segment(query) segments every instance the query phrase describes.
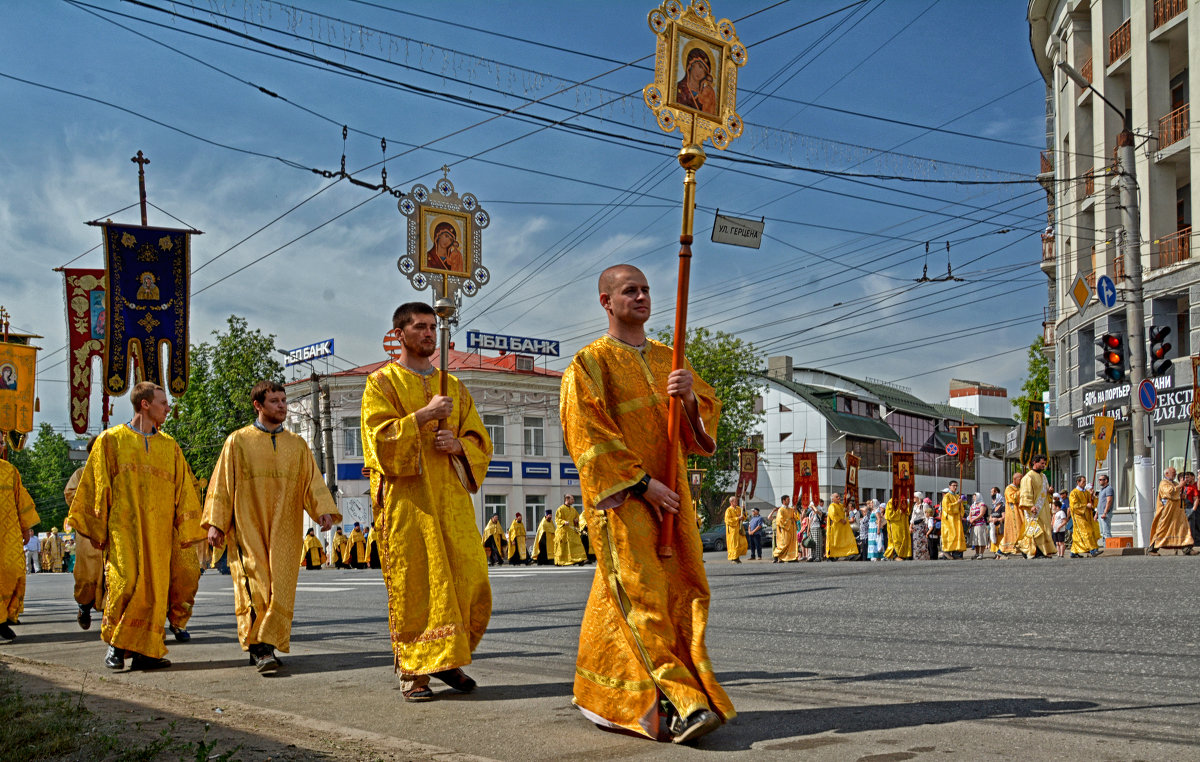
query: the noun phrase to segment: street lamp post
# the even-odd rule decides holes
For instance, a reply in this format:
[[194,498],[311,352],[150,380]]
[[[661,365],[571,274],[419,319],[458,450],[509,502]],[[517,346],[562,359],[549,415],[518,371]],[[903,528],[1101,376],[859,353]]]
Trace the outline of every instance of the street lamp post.
[[1149,375],[1146,363],[1144,296],[1140,250],[1140,215],[1135,167],[1134,136],[1127,114],[1097,90],[1075,69],[1061,60],[1057,65],[1076,85],[1090,90],[1121,117],[1123,127],[1117,138],[1118,158],[1118,178],[1124,234],[1120,253],[1124,259],[1130,297],[1125,300],[1130,368],[1130,392],[1129,396],[1135,493],[1135,543],[1143,548],[1148,541],[1148,530],[1153,512],[1154,466],[1148,439],[1148,416],[1136,399],[1141,382]]

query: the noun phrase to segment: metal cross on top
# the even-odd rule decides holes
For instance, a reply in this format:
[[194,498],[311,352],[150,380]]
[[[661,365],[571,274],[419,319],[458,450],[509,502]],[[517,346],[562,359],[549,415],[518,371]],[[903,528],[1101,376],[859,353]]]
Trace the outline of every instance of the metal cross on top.
[[[683,135],[683,146],[676,157],[685,172],[673,347],[673,370],[685,367],[687,308],[695,204],[696,174],[707,158],[702,145],[707,139],[721,151],[744,130],[742,120],[736,112],[737,70],[747,62],[747,51],[737,38],[733,24],[727,19],[715,20],[708,0],[693,0],[685,6],[680,0],[668,0],[648,14],[648,24],[657,37],[654,82],[643,88],[644,101],[656,115],[660,128],[669,133],[678,129]],[[681,411],[677,398],[670,397],[667,428],[668,450],[676,453],[680,440]],[[673,556],[674,514],[665,514],[660,528],[658,554],[662,557]],[[654,476],[677,491],[677,457],[668,457],[665,474]]]
[[145,183],[145,174],[144,169],[145,165],[149,164],[150,160],[144,156],[142,151],[138,150],[136,156],[131,158],[131,162],[138,164],[139,195],[141,218],[141,223],[143,227],[148,226],[147,205],[147,199]]

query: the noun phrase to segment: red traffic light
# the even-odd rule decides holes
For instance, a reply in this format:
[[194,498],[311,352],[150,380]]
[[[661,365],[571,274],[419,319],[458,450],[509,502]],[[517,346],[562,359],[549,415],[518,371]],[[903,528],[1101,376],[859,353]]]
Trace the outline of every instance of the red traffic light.
[[1110,349],[1116,349],[1120,347],[1121,341],[1119,337],[1111,334],[1105,334],[1101,340],[1103,346]]

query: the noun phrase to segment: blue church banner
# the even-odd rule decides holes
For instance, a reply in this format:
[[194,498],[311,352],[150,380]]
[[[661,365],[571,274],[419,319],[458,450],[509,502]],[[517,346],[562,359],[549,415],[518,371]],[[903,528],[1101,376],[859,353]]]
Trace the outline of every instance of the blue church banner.
[[[136,372],[140,378],[163,386],[175,397],[186,392],[188,377],[190,266],[190,231],[107,223],[102,225],[108,286],[105,296],[109,333],[104,358],[104,382],[109,395],[121,395],[128,390],[131,372]],[[169,350],[168,381],[163,383],[162,348]]]

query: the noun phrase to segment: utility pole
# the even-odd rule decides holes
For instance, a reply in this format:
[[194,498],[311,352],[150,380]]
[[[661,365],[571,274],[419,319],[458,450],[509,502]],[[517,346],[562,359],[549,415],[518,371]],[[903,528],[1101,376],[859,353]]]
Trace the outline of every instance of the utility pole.
[[1140,214],[1135,166],[1134,135],[1127,122],[1117,139],[1120,201],[1124,231],[1122,250],[1128,276],[1131,299],[1126,300],[1126,316],[1130,365],[1130,413],[1135,494],[1134,517],[1135,545],[1145,548],[1149,540],[1148,531],[1154,511],[1154,484],[1155,470],[1148,437],[1149,417],[1137,399],[1139,386],[1149,375],[1146,363],[1147,357],[1140,237]]
[[324,442],[323,449],[326,483],[336,503],[337,491],[337,480],[333,442],[331,400],[330,387],[326,386],[321,389],[321,412]]
[[1149,539],[1148,533],[1154,510],[1155,468],[1151,454],[1148,428],[1150,419],[1138,400],[1138,387],[1148,376],[1141,251],[1139,198],[1135,167],[1135,138],[1130,121],[1125,112],[1102,94],[1074,68],[1060,60],[1056,65],[1079,87],[1090,90],[1121,117],[1123,128],[1117,138],[1117,165],[1123,232],[1121,251],[1127,274],[1129,297],[1126,301],[1126,316],[1130,370],[1130,391],[1129,398],[1135,495],[1134,514],[1135,546],[1145,547]]
[[316,462],[324,475],[326,469],[320,419],[320,393],[319,374],[313,369],[310,376],[310,407],[311,439],[312,447]]

